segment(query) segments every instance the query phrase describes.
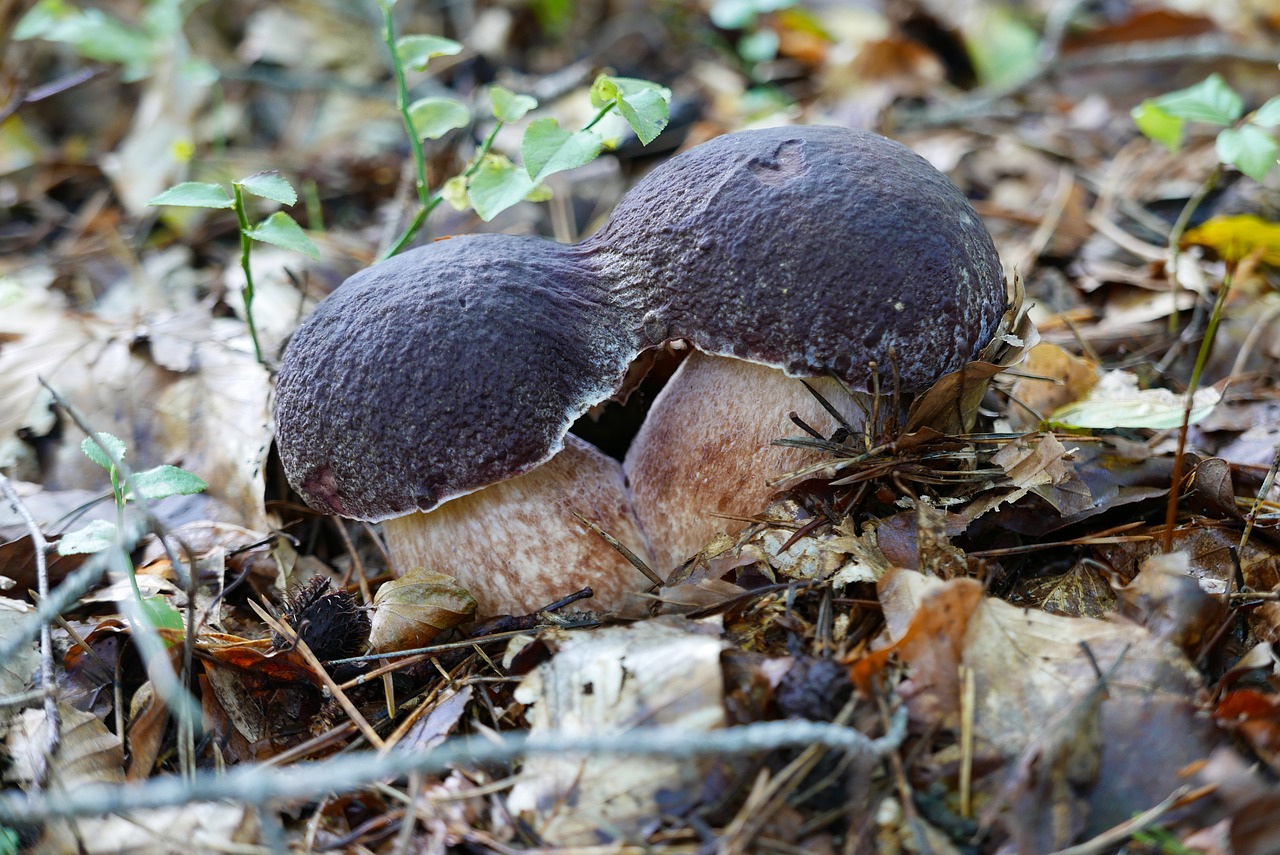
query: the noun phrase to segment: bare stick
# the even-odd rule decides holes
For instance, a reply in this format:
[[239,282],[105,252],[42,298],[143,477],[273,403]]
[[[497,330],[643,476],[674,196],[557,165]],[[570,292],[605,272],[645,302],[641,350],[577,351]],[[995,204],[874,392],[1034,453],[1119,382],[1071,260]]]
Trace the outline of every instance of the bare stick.
[[[40,623],[40,684],[44,696],[43,705],[48,727],[48,743],[45,747],[50,757],[54,755],[60,736],[60,720],[56,706],[51,628],[49,620]],[[8,477],[0,472],[0,489],[14,510],[23,520],[31,537],[35,559],[37,579],[37,588],[41,601],[47,600],[49,595],[47,556],[49,545],[39,525],[19,495]]]
[[394,779],[414,772],[435,773],[454,765],[502,762],[529,755],[584,754],[685,757],[759,752],[788,747],[820,745],[847,752],[881,757],[898,749],[906,735],[906,714],[902,709],[893,716],[887,735],[873,739],[854,729],[828,723],[792,720],[764,722],[707,732],[677,727],[636,728],[622,734],[570,735],[564,733],[493,735],[448,740],[430,751],[359,752],[284,768],[247,764],[223,771],[200,771],[185,780],[172,774],[126,785],[112,784],[79,785],[73,790],[25,793],[9,791],[0,796],[0,821],[8,823],[37,823],[56,817],[97,815],[215,800],[260,804],[272,800],[316,799],[330,793],[347,792],[381,780]]

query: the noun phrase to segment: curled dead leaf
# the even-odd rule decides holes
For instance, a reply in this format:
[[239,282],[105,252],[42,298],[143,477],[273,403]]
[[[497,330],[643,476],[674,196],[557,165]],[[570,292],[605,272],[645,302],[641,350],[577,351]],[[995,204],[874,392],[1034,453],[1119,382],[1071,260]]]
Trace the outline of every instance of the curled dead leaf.
[[428,644],[443,632],[473,619],[477,608],[476,600],[450,576],[415,567],[402,578],[384,584],[375,595],[370,644],[374,652],[388,652],[411,649]]
[[[1151,555],[1142,561],[1140,571],[1129,584],[1120,589],[1121,613],[1137,621],[1155,636],[1177,645],[1191,657],[1195,657],[1206,640],[1215,633],[1227,615],[1227,606],[1224,600],[1207,593],[1201,582],[1191,574],[1192,556],[1187,551]],[[1214,579],[1204,583],[1216,587]]]

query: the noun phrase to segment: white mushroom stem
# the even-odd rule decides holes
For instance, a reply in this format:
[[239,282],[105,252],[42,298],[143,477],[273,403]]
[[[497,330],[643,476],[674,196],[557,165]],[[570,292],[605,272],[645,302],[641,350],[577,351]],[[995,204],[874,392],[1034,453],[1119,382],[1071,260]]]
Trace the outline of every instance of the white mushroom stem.
[[452,576],[478,600],[480,616],[529,613],[588,585],[596,596],[575,604],[575,608],[604,609],[619,608],[628,592],[643,590],[650,582],[616,550],[573,515],[576,511],[646,560],[648,551],[627,494],[621,464],[571,434],[562,451],[533,471],[450,501],[426,513],[417,512],[384,522],[385,542],[401,576],[416,565]]
[[[657,572],[662,576],[706,546],[719,533],[735,533],[747,525],[745,521],[763,510],[776,490],[768,482],[825,457],[817,451],[770,445],[775,439],[804,433],[788,417],[793,412],[826,437],[834,433],[840,425],[799,381],[774,368],[693,351],[657,397],[626,457],[625,468],[640,527],[648,537]],[[834,380],[820,378],[807,381],[856,428],[864,422],[862,410]]]

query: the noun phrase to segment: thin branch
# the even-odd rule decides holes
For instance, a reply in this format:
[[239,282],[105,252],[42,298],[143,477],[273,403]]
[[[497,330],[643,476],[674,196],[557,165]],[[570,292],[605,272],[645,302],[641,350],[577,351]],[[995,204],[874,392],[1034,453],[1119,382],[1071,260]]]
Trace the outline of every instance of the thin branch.
[[1182,786],[1156,805],[1144,812],[1081,844],[1058,850],[1054,855],[1097,855],[1110,850],[1157,822],[1172,809],[1179,806],[1189,796],[1197,797],[1205,795],[1204,791],[1193,793],[1190,787]]
[[881,756],[898,749],[906,735],[906,711],[897,711],[885,736],[873,739],[856,730],[827,723],[803,721],[763,722],[709,732],[674,727],[638,728],[622,733],[576,736],[560,733],[470,737],[449,740],[431,751],[393,751],[385,755],[369,752],[341,755],[321,761],[280,768],[248,763],[225,771],[202,770],[186,780],[172,774],[129,785],[110,784],[78,785],[75,789],[27,793],[7,792],[0,796],[0,821],[7,823],[41,823],[56,817],[88,816],[186,804],[196,801],[228,800],[246,804],[261,804],[273,800],[311,800],[415,773],[437,773],[454,765],[504,762],[531,755],[596,754],[683,757],[749,753],[789,747],[820,745],[845,752]]
[[[48,575],[47,556],[49,545],[39,525],[8,477],[0,472],[0,491],[8,500],[14,511],[22,518],[31,538],[35,558],[38,594],[42,601],[47,600],[50,592]],[[48,727],[48,743],[45,747],[49,756],[54,756],[60,736],[60,718],[57,709],[54,678],[54,664],[50,623],[46,621],[40,624],[40,684],[44,696],[43,705]]]

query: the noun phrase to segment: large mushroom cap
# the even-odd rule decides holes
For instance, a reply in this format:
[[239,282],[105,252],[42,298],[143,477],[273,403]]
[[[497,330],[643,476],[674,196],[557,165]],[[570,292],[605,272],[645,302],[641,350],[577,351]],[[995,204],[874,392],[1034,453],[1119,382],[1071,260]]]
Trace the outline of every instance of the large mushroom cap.
[[303,323],[291,341],[278,380],[275,415],[282,462],[291,484],[311,506],[344,516],[376,521],[420,510],[532,469],[556,453],[574,419],[616,391],[635,352],[634,320],[604,308],[598,286],[570,248],[540,239],[485,235],[439,241],[368,268],[348,280]]
[[903,392],[920,391],[972,358],[993,333],[1006,301],[1003,274],[990,235],[964,196],[942,173],[905,146],[874,134],[841,128],[808,126],[738,132],[713,139],[657,167],[622,199],[605,228],[592,239],[592,261],[615,278],[631,300],[651,307],[643,332],[651,339],[687,339],[704,351],[780,367],[793,376],[837,375],[863,391],[871,388],[870,362],[876,362],[883,389],[892,389],[891,353]]
[[298,329],[283,360],[275,408],[280,453],[290,483],[312,507],[374,522],[424,509],[530,470],[555,455],[574,419],[618,390],[631,360],[644,348],[683,338],[705,351],[771,365],[800,376],[837,375],[858,388],[869,388],[873,361],[887,390],[896,371],[902,391],[918,391],[972,357],[989,338],[1004,307],[1004,286],[992,240],[959,190],[918,155],[880,136],[838,128],[794,127],[726,135],[686,152],[654,170],[624,198],[603,231],[578,246],[492,234],[441,241],[374,266],[349,279]]

